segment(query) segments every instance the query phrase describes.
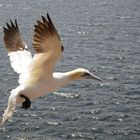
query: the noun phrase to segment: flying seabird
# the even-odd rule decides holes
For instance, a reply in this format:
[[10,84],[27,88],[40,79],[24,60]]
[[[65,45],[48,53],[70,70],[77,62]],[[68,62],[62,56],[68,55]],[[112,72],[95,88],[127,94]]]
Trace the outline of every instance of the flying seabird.
[[91,73],[87,69],[80,68],[70,71],[62,73],[60,72],[53,72],[56,63],[61,56],[64,50],[60,37],[48,13],[46,17],[42,16],[42,20],[37,20],[37,24],[34,27],[34,33],[32,43],[35,53],[33,57],[22,37],[20,33],[19,28],[17,22],[10,21],[10,24],[6,23],[6,27],[3,27],[4,31],[4,44],[8,52],[8,54],[13,70],[19,74],[19,86],[12,90],[10,95],[8,101],[7,107],[0,121],[0,125],[2,125],[10,118],[11,118],[16,105],[22,104],[22,108],[26,109],[30,108],[31,104],[31,100],[36,99],[36,98],[47,94],[53,92],[57,89],[65,85],[70,83],[75,80],[86,79],[95,79],[101,81],[101,79]]

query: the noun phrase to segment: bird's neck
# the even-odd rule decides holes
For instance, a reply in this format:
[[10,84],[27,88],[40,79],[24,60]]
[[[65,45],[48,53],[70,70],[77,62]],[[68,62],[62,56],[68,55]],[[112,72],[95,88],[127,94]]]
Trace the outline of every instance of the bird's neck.
[[70,80],[70,81],[81,80],[82,79],[81,76],[85,71],[86,70],[82,68],[78,68],[76,69],[65,73]]
[[69,84],[71,82],[72,82],[70,78],[68,77],[66,73],[62,73],[56,72],[52,74],[54,75],[53,76],[57,86],[61,87],[62,86]]
[[76,70],[72,71],[71,71],[63,73],[58,73],[60,72],[53,73],[53,76],[55,80],[56,80],[59,85],[59,86],[63,86],[71,83],[76,80],[79,80],[80,78],[79,74],[78,76],[77,73],[74,71]]

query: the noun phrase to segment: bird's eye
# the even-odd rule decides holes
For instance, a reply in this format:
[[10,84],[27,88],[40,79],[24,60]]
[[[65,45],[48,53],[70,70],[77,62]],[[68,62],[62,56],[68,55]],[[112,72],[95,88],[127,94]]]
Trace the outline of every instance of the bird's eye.
[[63,44],[61,47],[61,50],[63,53],[64,49]]
[[92,76],[88,73],[84,73],[81,77],[83,77],[87,79],[88,79]]

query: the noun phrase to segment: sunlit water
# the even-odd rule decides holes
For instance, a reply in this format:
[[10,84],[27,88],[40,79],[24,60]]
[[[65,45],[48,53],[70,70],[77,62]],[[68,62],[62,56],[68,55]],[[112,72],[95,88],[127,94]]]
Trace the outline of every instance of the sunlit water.
[[28,110],[24,110],[19,107],[18,106],[12,118],[13,119],[6,123],[4,127],[0,128],[0,140],[32,140],[64,140],[68,139],[73,140],[140,140],[140,1],[138,0],[66,0],[21,0],[0,0],[0,35],[1,37],[0,46],[0,116],[5,108],[10,91],[18,85],[17,81],[18,77],[17,76],[10,67],[6,51],[3,46],[2,38],[3,38],[2,28],[10,19],[14,20],[16,18],[20,27],[23,36],[30,48],[31,48],[31,41],[33,33],[33,26],[40,17],[48,12],[52,18],[62,38],[65,49],[63,57],[56,67],[56,71],[65,71],[74,69],[78,67],[83,67],[88,69],[105,80],[105,82],[87,81],[79,81],[60,89],[54,93],[47,96],[41,97],[34,101],[32,101],[32,107]]

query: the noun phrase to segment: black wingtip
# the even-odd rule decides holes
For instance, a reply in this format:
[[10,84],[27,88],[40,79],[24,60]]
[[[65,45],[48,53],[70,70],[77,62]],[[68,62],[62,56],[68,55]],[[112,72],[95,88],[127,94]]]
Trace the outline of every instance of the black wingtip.
[[8,29],[4,27],[3,28],[4,31]]
[[15,26],[12,20],[10,20],[11,26],[14,27]]
[[[15,18],[15,23],[11,20],[10,19],[10,24],[6,22],[7,29],[10,29],[11,27],[15,27],[18,28],[17,20]],[[6,29],[5,27],[2,28]]]
[[42,15],[42,20],[45,24],[47,22],[46,18],[43,16]]
[[6,24],[7,28],[10,28],[10,26],[6,21]]
[[17,20],[15,18],[15,24],[18,29],[18,27]]
[[48,13],[47,12],[47,17],[50,17]]
[[49,22],[53,22],[52,21],[48,13],[47,12],[47,17]]

